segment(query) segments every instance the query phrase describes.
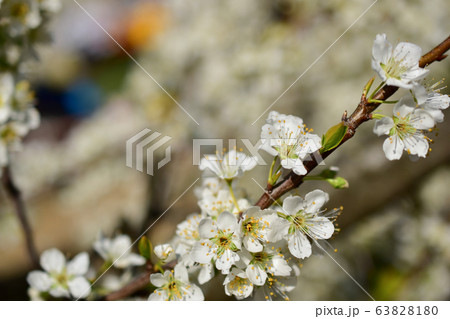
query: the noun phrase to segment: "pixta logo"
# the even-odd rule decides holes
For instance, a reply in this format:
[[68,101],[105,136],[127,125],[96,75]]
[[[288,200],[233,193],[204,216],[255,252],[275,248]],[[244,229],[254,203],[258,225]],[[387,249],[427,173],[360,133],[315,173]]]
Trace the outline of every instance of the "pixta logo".
[[[160,133],[155,131],[153,132],[149,129],[144,129],[126,141],[126,166],[133,168],[141,172],[144,172],[144,160],[147,163],[146,172],[149,175],[153,176],[154,172],[154,162],[155,158],[154,153],[165,144],[172,139],[172,137],[164,136]],[[161,168],[171,161],[171,147],[167,145],[164,158],[157,163],[157,169]]]

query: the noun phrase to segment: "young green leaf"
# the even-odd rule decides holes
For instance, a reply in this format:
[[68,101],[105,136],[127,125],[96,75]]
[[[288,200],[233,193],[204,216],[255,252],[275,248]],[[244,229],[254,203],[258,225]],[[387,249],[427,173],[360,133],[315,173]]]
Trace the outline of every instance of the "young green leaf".
[[322,144],[321,153],[328,151],[335,148],[340,144],[346,133],[348,128],[347,127],[343,122],[340,122],[340,123],[330,128],[326,134],[322,137]]
[[152,250],[152,245],[151,243],[146,236],[144,236],[140,239],[139,244],[139,252],[141,256],[148,260],[151,258]]
[[333,179],[326,179],[328,183],[334,187],[334,188],[339,189],[348,188],[349,186],[349,184],[347,180],[342,177],[337,177]]

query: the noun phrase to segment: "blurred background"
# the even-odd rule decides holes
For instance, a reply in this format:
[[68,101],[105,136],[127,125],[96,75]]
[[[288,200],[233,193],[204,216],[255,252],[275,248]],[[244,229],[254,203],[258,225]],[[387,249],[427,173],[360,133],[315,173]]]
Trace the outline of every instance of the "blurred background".
[[[52,22],[53,44],[39,48],[39,59],[29,75],[37,92],[37,107],[42,115],[42,125],[27,137],[23,150],[13,158],[12,169],[18,184],[23,191],[39,252],[55,246],[71,255],[89,249],[100,232],[108,236],[126,232],[136,239],[201,173],[192,163],[192,138],[250,139],[255,144],[267,114],[251,125],[374,1],[370,0],[238,0],[164,0],[81,0],[80,4],[199,122],[199,126],[72,1],[64,1],[63,9]],[[340,166],[340,174],[349,180],[350,188],[336,191],[322,183],[308,182],[296,192],[301,195],[318,186],[330,193],[329,208],[344,205],[344,212],[338,221],[341,230],[330,243],[338,250],[333,256],[376,300],[449,300],[450,291],[450,124],[438,124],[439,134],[428,158],[413,162],[405,156],[399,161],[389,163],[382,150],[383,139],[372,134],[373,123],[368,123],[359,129],[355,137],[327,160],[326,165]],[[446,0],[379,0],[271,109],[299,116],[320,135],[338,121],[345,110],[352,111],[358,103],[363,86],[374,73],[370,66],[372,43],[377,33],[386,33],[391,42],[407,41],[415,43],[427,51],[446,38],[450,30],[450,3]],[[0,300],[28,300],[25,277],[30,268],[20,226],[4,190],[0,190]],[[367,296],[327,255],[310,257],[304,264],[297,288],[291,295],[293,300],[367,300]],[[125,166],[125,141],[146,127],[172,137],[172,161],[152,177]],[[153,244],[163,243],[172,237],[177,223],[198,209],[194,192],[190,191],[167,212],[149,232]],[[268,167],[258,167],[240,181],[253,203],[262,193],[250,177],[265,185]],[[430,65],[430,80],[448,77],[450,60]],[[204,288],[207,300],[227,299],[217,281]],[[391,106],[379,109],[389,115]]]

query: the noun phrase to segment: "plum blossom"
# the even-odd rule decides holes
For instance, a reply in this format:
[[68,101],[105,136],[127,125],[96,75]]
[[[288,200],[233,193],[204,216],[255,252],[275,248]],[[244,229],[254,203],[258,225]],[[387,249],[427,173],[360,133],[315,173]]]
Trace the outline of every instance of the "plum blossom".
[[278,215],[285,219],[276,226],[277,231],[287,240],[290,253],[297,258],[305,258],[310,256],[312,251],[311,244],[307,237],[309,237],[313,240],[329,239],[334,233],[334,225],[328,218],[320,215],[322,206],[327,202],[329,198],[328,194],[320,190],[314,190],[306,195],[304,200],[298,196],[289,196],[283,202],[282,209],[278,210]]
[[159,245],[155,246],[154,251],[155,255],[161,260],[166,263],[173,261],[176,257],[175,251],[174,250],[170,244],[161,244],[163,245]]
[[409,154],[425,158],[429,150],[428,138],[424,133],[432,129],[435,124],[433,117],[428,112],[418,108],[415,108],[410,99],[401,99],[395,106],[393,110],[394,115],[391,117],[383,117],[375,122],[374,131],[378,136],[385,135],[390,135],[383,144],[383,149],[388,160],[396,160],[400,159],[404,150]]
[[254,285],[261,286],[265,284],[269,274],[273,276],[289,276],[292,269],[288,264],[281,252],[281,248],[272,247],[266,247],[263,251],[255,253],[251,253],[245,250],[239,251],[240,260],[237,267],[244,268],[242,265],[245,265],[245,271],[248,278]]
[[[226,190],[219,190],[215,195],[210,189],[206,189],[203,192],[203,196],[201,200],[197,202],[199,207],[200,207],[203,214],[214,219],[220,214],[224,211],[228,211],[236,214],[240,212],[236,207],[233,201],[230,191]],[[244,199],[238,199],[237,203],[240,209],[244,209],[250,206],[248,200]]]
[[234,295],[239,301],[248,297],[252,294],[254,286],[252,282],[249,280],[245,271],[241,269],[237,268],[233,268],[230,272],[226,277],[223,284],[225,288],[225,293],[229,296]]
[[321,145],[321,139],[318,135],[312,134],[313,129],[307,129],[301,118],[295,116],[280,114],[275,111],[271,111],[266,121],[267,123],[262,128],[261,136],[262,144],[260,148],[264,150],[273,156],[279,156],[283,168],[292,170],[299,175],[303,175],[307,173],[306,169],[303,164],[303,160],[309,155],[320,149]]
[[52,296],[56,298],[66,297],[67,298],[71,297],[76,299],[85,298],[90,294],[91,290],[89,281],[83,276],[87,273],[89,265],[89,257],[87,253],[83,252],[75,256],[71,261],[67,262],[63,254],[57,249],[50,249],[43,252],[40,258],[40,263],[44,271],[33,271],[28,274],[27,281],[34,291],[47,292]]
[[94,243],[93,247],[102,258],[107,262],[113,264],[114,267],[119,268],[126,268],[132,266],[139,266],[145,264],[145,258],[137,254],[131,252],[130,249],[132,245],[130,237],[124,235],[120,235],[112,239],[101,237]]
[[213,259],[215,260],[215,264],[217,269],[221,270],[223,274],[228,274],[230,269],[239,259],[237,252],[241,247],[241,242],[238,223],[236,217],[229,212],[225,211],[219,215],[216,222],[210,218],[206,218],[201,221],[199,227],[199,234],[202,239],[195,244],[191,252],[191,258],[196,262],[203,264],[207,264]]
[[275,210],[265,209],[267,210],[261,210],[259,207],[256,206],[248,208],[243,214],[243,217],[240,221],[243,245],[249,251],[254,253],[259,252],[263,250],[263,244],[267,243],[272,240],[272,230],[271,226],[278,217]]
[[386,84],[412,90],[414,83],[426,76],[428,70],[419,67],[419,61],[423,52],[420,47],[414,44],[400,41],[394,49],[388,40],[385,34],[378,34],[374,42],[372,50],[372,67]]
[[190,283],[187,270],[184,266],[179,264],[174,267],[174,271],[165,270],[164,274],[156,273],[150,275],[150,282],[157,288],[149,297],[149,301],[204,301],[204,296],[200,288],[194,284]]
[[223,156],[215,155],[206,155],[201,161],[199,167],[201,171],[207,170],[211,171],[221,179],[227,180],[231,180],[242,175],[244,171],[249,171],[255,167],[257,163],[256,157],[247,156],[246,154],[239,152],[235,150],[231,150]]
[[448,108],[450,103],[450,98],[448,95],[439,93],[440,89],[438,85],[442,84],[442,80],[431,85],[421,84],[415,84],[413,88],[414,95],[416,99],[418,107],[428,112],[433,118],[437,123],[443,122],[444,118],[443,110]]

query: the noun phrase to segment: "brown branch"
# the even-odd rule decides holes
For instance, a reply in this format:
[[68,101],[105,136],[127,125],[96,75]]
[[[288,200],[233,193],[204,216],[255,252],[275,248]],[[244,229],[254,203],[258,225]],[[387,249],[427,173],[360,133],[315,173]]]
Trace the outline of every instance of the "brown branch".
[[154,271],[153,265],[148,262],[146,266],[146,271],[141,274],[128,284],[119,290],[108,295],[105,298],[106,301],[114,301],[121,300],[129,296],[130,296],[144,288],[150,283],[150,276]]
[[17,216],[21,224],[25,239],[27,249],[30,260],[31,260],[32,266],[37,268],[39,265],[39,259],[37,251],[35,246],[31,227],[29,223],[27,218],[27,214],[25,204],[21,192],[15,184],[12,177],[11,171],[9,166],[3,167],[2,182],[4,187],[13,203]]
[[[263,209],[268,208],[276,200],[289,191],[298,187],[303,183],[303,178],[311,172],[314,168],[318,166],[319,162],[316,158],[325,159],[340,146],[355,135],[357,128],[363,123],[371,119],[371,114],[381,103],[369,103],[365,96],[363,95],[360,102],[355,110],[349,118],[345,111],[342,121],[348,129],[341,143],[335,148],[320,154],[320,156],[315,156],[304,163],[307,173],[304,175],[297,175],[291,172],[280,182],[274,186],[268,185],[264,193],[254,205],[259,206]],[[421,57],[419,64],[420,67],[424,67],[436,61],[441,61],[446,57],[445,52],[450,49],[450,35],[446,40]],[[374,100],[385,100],[392,96],[398,89],[397,87],[385,85],[373,97]]]

